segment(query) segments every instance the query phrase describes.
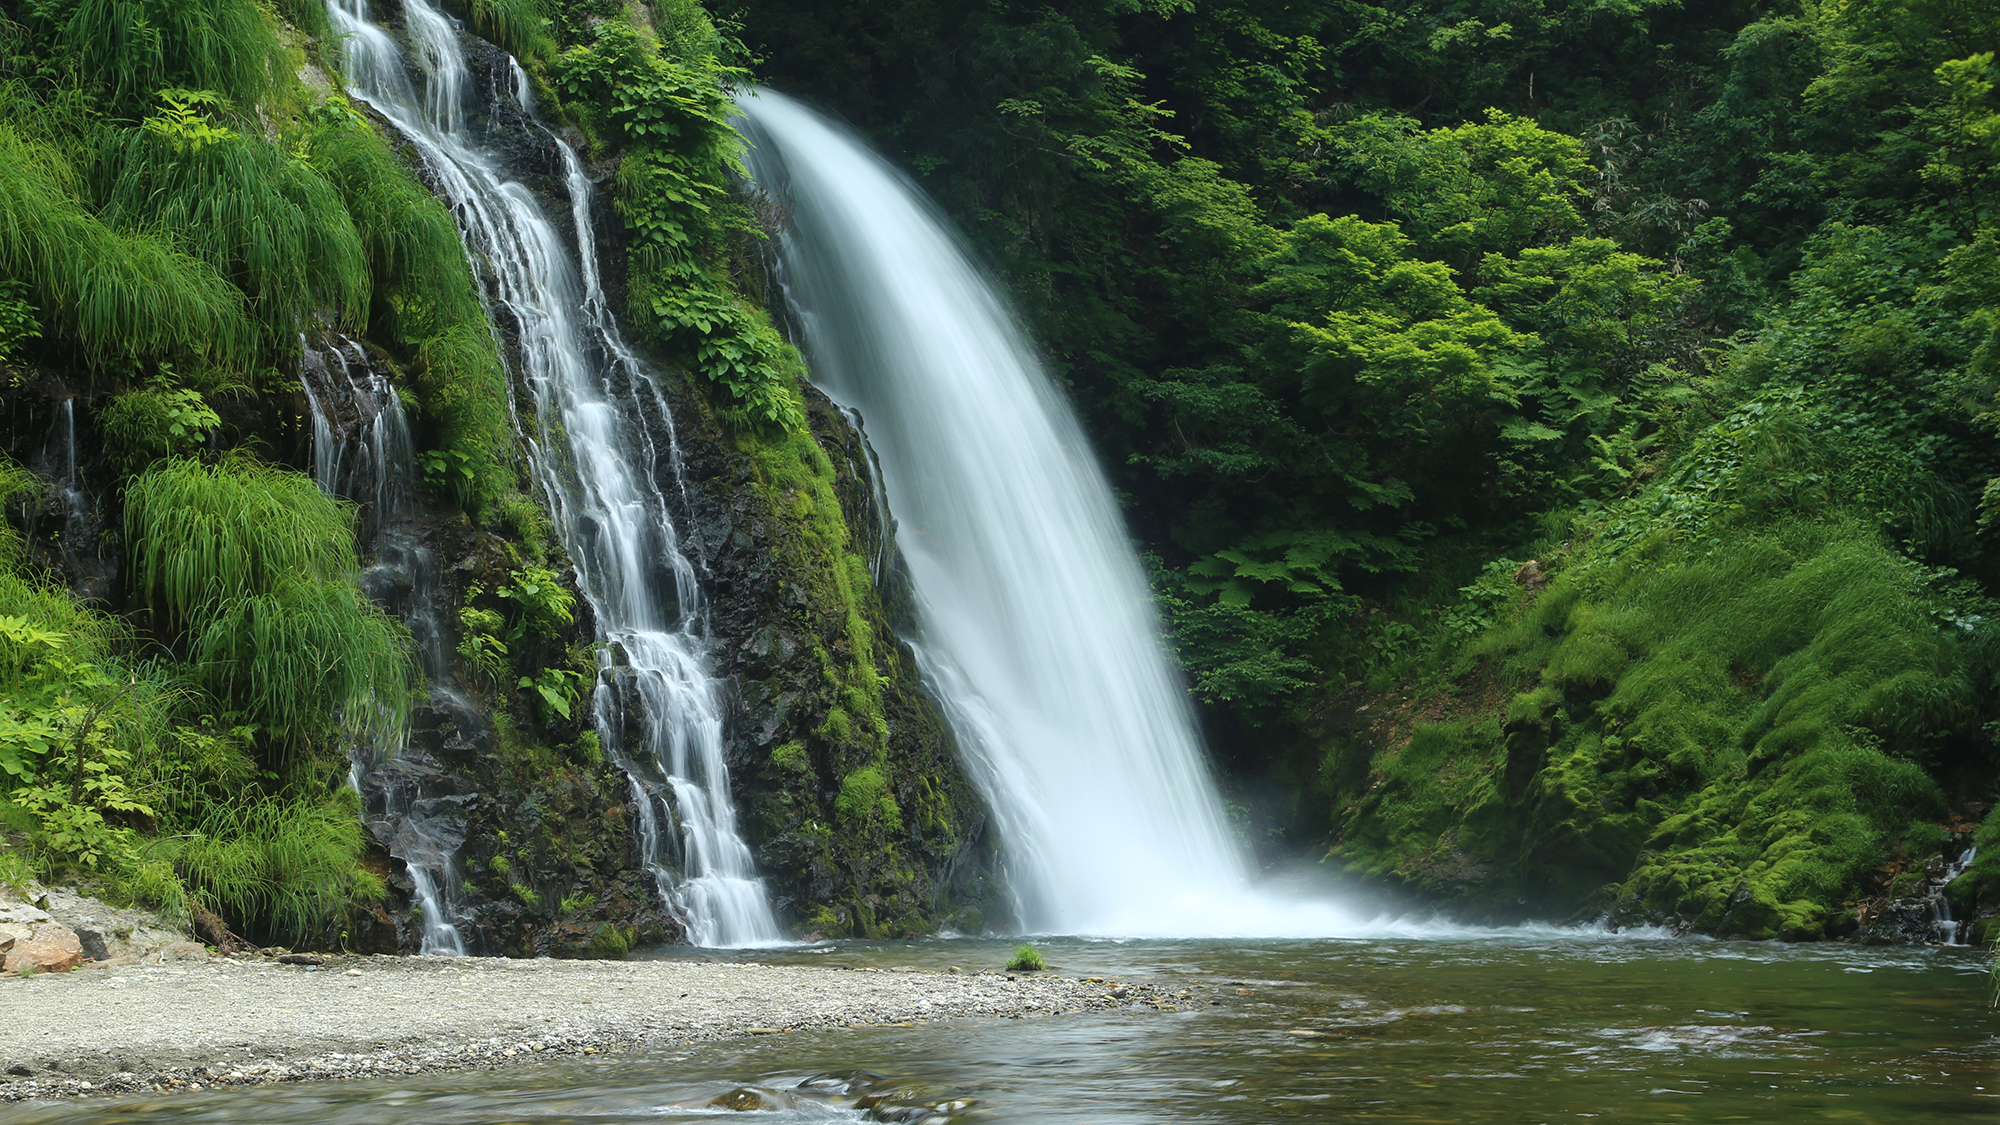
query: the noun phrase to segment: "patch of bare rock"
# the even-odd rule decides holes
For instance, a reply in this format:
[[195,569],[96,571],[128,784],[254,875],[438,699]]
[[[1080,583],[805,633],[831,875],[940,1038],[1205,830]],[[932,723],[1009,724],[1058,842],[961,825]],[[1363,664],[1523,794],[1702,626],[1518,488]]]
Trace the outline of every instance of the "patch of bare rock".
[[151,913],[114,907],[67,889],[49,889],[30,884],[25,895],[0,885],[0,975],[16,976],[50,972],[66,972],[88,966],[132,966],[147,960],[206,958],[205,948],[188,940],[187,934]]

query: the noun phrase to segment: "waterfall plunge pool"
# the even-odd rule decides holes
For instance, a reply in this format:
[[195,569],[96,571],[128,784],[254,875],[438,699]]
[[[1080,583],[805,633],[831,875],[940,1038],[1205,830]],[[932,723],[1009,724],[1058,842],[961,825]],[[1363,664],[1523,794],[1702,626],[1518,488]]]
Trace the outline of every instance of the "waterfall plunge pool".
[[[714,1121],[756,1101],[745,1122],[917,1120],[892,1107],[970,1103],[926,1120],[967,1124],[1322,1121],[1521,1123],[1610,1119],[1625,1122],[1859,1122],[1993,1120],[2000,1111],[2000,1013],[1989,1005],[1994,986],[1980,950],[1727,942],[1524,929],[1477,937],[1267,941],[1041,941],[1055,972],[1117,981],[1201,985],[1200,1001],[1170,1013],[1149,1008],[1027,1019],[986,1019],[776,1035],[466,1073],[118,1098],[0,1108],[0,1125],[213,1122],[468,1125]],[[658,955],[859,967],[988,970],[1005,963],[1013,944],[984,938],[906,942],[846,942],[737,953],[680,949]],[[810,1077],[859,1071],[881,1077],[844,1095]],[[874,1116],[853,1104],[866,1092],[888,1096]]]

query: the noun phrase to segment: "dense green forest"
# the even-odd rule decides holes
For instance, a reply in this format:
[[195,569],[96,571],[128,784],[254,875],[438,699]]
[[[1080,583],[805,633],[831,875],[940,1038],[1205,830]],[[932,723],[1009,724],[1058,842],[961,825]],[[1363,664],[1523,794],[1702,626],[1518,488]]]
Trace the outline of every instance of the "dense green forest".
[[1772,3],[1644,0],[1414,3],[1121,0],[1049,4],[723,0],[766,81],[833,106],[871,134],[956,214],[1007,279],[1114,475],[1247,834],[1272,857],[1309,848],[1328,864],[1489,916],[1604,914],[1755,937],[1851,934],[1860,906],[1910,892],[1939,848],[1984,820],[1982,864],[1951,888],[1962,911],[2000,899],[1995,732],[1994,376],[2000,373],[2000,99],[1994,89],[2000,10],[1957,0]]
[[[780,843],[764,850],[828,886],[795,920],[826,932],[922,932],[915,854],[953,853],[969,813],[890,742],[911,720],[883,615],[796,357],[773,326],[762,255],[771,207],[743,188],[728,91],[762,81],[846,115],[955,216],[1011,290],[1113,476],[1245,840],[1270,861],[1300,858],[1483,919],[1601,917],[1761,939],[1853,936],[1976,838],[1982,861],[1949,888],[1961,914],[2000,911],[2000,604],[2000,410],[2000,10],[1973,0],[1448,2],[765,0],[468,0],[459,14],[523,62],[543,111],[614,172],[622,313],[649,353],[688,372],[711,436],[742,464],[836,643],[807,645],[819,741],[788,742],[738,788]],[[302,340],[344,331],[393,368],[416,421],[426,497],[487,560],[457,607],[456,666],[497,715],[496,769],[524,785],[587,795],[609,774],[579,705],[594,657],[511,429],[504,358],[456,229],[387,125],[338,93],[340,43],[316,0],[0,0],[0,364],[17,439],[52,378],[87,412],[102,537],[85,553],[119,559],[115,589],[88,589],[56,527],[62,482],[7,462],[0,585],[0,879],[63,878],[262,939],[335,942],[392,895],[345,783],[351,744],[402,729],[420,689],[407,630],[361,593],[353,507],[320,493],[296,450]],[[508,872],[531,852],[479,847],[495,891],[615,952],[589,896]],[[826,809],[784,787],[830,770]]]

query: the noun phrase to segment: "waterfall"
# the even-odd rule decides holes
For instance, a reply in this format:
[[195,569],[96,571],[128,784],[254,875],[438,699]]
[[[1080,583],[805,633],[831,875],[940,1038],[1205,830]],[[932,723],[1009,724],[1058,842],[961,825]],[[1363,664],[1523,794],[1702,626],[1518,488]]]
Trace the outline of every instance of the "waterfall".
[[[416,641],[420,666],[430,685],[430,707],[452,714],[462,723],[475,722],[465,701],[452,689],[434,560],[415,530],[416,506],[413,485],[417,471],[407,417],[394,385],[370,364],[358,343],[336,332],[321,349],[302,339],[301,383],[312,420],[314,478],[324,492],[353,501],[360,512],[359,538],[371,547],[372,559],[360,580],[374,601],[405,622]],[[426,771],[412,767],[407,739],[399,736],[380,745],[350,744],[350,784],[365,797],[368,827],[409,873],[423,924],[420,949],[423,954],[462,955],[467,951],[457,924],[460,877],[454,860],[464,835],[451,792],[431,792]]]
[[1946,891],[1950,884],[1966,872],[1977,859],[1978,850],[1976,844],[1968,844],[1956,860],[1944,864],[1926,901],[1931,913],[1931,929],[1942,945],[1963,945],[1969,928],[1964,921],[1954,917]]
[[[739,836],[724,758],[720,690],[707,666],[702,603],[694,567],[683,553],[655,465],[669,466],[667,487],[679,488],[680,458],[662,397],[621,336],[606,306],[591,247],[589,184],[574,153],[554,137],[537,136],[561,150],[577,240],[567,245],[529,191],[506,178],[495,155],[468,132],[469,73],[456,23],[423,0],[403,0],[401,7],[419,83],[394,37],[369,19],[366,0],[327,0],[343,49],[349,93],[382,113],[416,149],[436,186],[451,203],[473,254],[484,265],[489,301],[520,326],[513,374],[533,394],[533,415],[517,421],[533,469],[607,648],[592,708],[605,749],[626,770],[639,811],[641,856],[697,945],[730,946],[773,942],[780,936],[747,847]],[[513,69],[509,94],[525,106],[528,87]]]
[[1183,686],[1164,653],[1145,580],[1106,481],[1072,412],[1057,392],[1003,298],[919,190],[846,130],[791,99],[763,90],[738,99],[751,143],[748,165],[758,186],[782,197],[791,222],[779,242],[780,279],[816,383],[867,421],[919,605],[920,635],[910,639],[955,728],[970,770],[994,809],[1021,924],[1031,932],[1150,936],[1350,932],[1354,920],[1330,904],[1287,904],[1249,891],[1246,860],[1229,835]]

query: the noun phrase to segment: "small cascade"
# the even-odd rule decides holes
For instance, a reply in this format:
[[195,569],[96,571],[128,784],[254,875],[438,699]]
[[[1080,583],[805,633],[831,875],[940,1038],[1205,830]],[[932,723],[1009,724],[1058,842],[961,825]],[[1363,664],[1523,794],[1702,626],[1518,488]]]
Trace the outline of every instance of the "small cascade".
[[[494,150],[473,134],[466,110],[474,95],[457,25],[424,0],[400,3],[409,52],[369,16],[367,0],[329,0],[328,8],[342,37],[348,92],[380,112],[414,147],[436,189],[452,204],[471,251],[481,265],[493,311],[516,328],[511,367],[535,408],[516,419],[530,462],[607,648],[592,708],[602,743],[631,779],[643,860],[697,945],[734,946],[771,943],[780,936],[747,846],[740,840],[724,762],[721,693],[706,664],[705,618],[694,566],[681,550],[669,503],[683,503],[680,456],[662,393],[625,343],[608,309],[597,272],[591,223],[591,186],[574,151],[544,130],[534,140],[561,153],[576,239],[565,240],[529,191],[505,176]],[[522,111],[532,102],[524,76],[513,67],[507,89],[487,92],[496,114],[503,98]]]
[[867,462],[871,504],[875,518],[874,540],[869,553],[871,582],[879,588],[884,584],[886,568],[894,555],[895,525],[879,456],[867,439],[864,420],[858,409],[850,406],[840,406],[841,413],[861,440],[861,447]]
[[88,498],[81,487],[76,434],[75,396],[63,398],[58,410],[57,427],[62,448],[61,461],[62,469],[56,485],[64,513],[64,549],[66,554],[76,550],[75,543],[83,531],[88,512]]
[[[86,490],[79,450],[76,394],[59,382],[51,381],[50,389],[56,405],[35,468],[54,485],[32,523],[40,525],[56,557],[44,559],[51,565],[59,565],[81,598],[108,601],[115,590],[116,563],[100,557],[99,541],[104,515]],[[31,530],[29,543],[36,542]]]
[[1956,859],[1946,864],[1933,881],[1933,890],[1925,897],[1931,913],[1931,928],[1937,942],[1944,945],[1966,945],[1965,923],[1954,918],[1946,890],[1949,885],[1968,870],[1977,859],[1977,846],[1969,844]]
[[[312,417],[314,478],[325,493],[355,502],[360,514],[359,536],[372,558],[360,577],[364,589],[383,609],[405,621],[416,641],[420,666],[431,688],[429,705],[462,725],[478,723],[477,715],[452,688],[434,560],[416,528],[414,449],[403,404],[392,383],[370,363],[357,341],[332,333],[323,348],[305,347],[301,381]],[[439,791],[438,774],[401,737],[392,746],[352,744],[350,780],[363,796],[369,831],[408,869],[423,922],[421,953],[462,956],[467,948],[455,923],[460,879],[454,859],[463,841],[462,825],[453,808],[455,794]]]

